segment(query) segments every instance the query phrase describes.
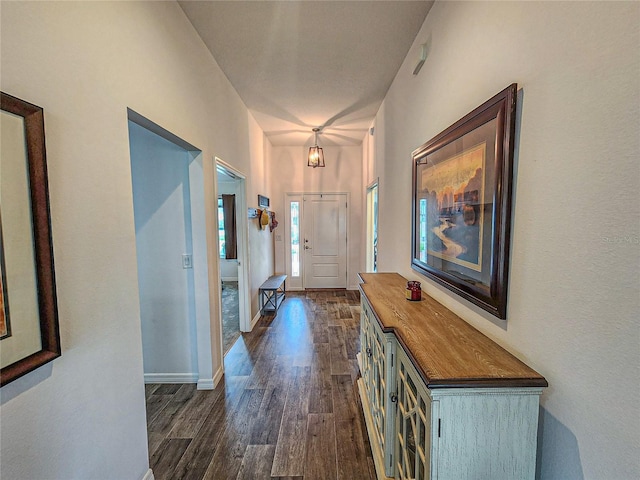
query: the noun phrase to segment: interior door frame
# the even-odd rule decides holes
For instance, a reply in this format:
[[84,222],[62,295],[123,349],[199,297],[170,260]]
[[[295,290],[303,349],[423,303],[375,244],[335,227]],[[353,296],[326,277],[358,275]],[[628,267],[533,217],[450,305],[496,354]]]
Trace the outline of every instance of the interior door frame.
[[[249,227],[247,211],[246,175],[218,157],[215,157],[214,180],[215,190],[214,198],[218,199],[218,168],[222,169],[226,174],[238,180],[236,191],[236,212],[238,267],[238,286],[239,318],[240,332],[251,332],[249,281],[250,277],[249,264]],[[220,287],[216,293],[220,325],[222,329],[222,299]],[[221,285],[221,275],[219,253],[217,259],[217,285]],[[215,231],[216,251],[219,252],[219,235],[216,227]],[[223,351],[221,334],[220,339],[221,351]]]
[[[346,288],[349,288],[350,259],[349,248],[350,216],[350,211],[349,206],[351,202],[350,192],[286,192],[284,195],[285,217],[284,236],[285,234],[285,269],[288,276],[287,283],[287,289],[293,291],[305,290],[306,287],[304,281],[305,273],[304,254],[300,251],[300,279],[298,283],[291,275],[291,232],[290,223],[291,219],[290,208],[290,202],[295,200],[296,196],[300,204],[300,220],[301,238],[304,233],[304,197],[314,195],[345,195],[347,204],[345,213],[346,247],[345,253],[346,271]],[[301,242],[301,248],[304,243]]]

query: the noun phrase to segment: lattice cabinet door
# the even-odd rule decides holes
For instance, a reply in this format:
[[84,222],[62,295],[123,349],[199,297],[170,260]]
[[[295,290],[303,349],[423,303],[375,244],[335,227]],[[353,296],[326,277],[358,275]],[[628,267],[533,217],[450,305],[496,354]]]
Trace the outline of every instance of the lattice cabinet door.
[[361,305],[362,310],[361,319],[361,345],[360,360],[362,368],[362,382],[364,393],[366,397],[366,411],[365,416],[377,468],[381,471],[383,467],[386,477],[393,477],[394,468],[395,406],[390,400],[395,386],[395,364],[394,359],[397,343],[393,333],[384,333],[374,315],[368,302],[363,297]]
[[389,477],[393,477],[394,467],[395,405],[390,401],[395,389],[395,355],[397,342],[394,335],[383,333],[377,320],[372,318],[372,339],[373,355],[372,360],[373,382],[372,397],[370,401],[372,408],[372,415],[377,437],[376,441],[379,445],[384,457],[385,474]]
[[399,348],[397,352],[397,375],[396,379],[397,389],[396,430],[395,450],[396,466],[395,478],[403,480],[424,480],[431,479],[431,450],[433,433],[438,434],[432,431],[432,401],[427,389],[403,350]]
[[[386,443],[385,438],[387,413],[386,409],[387,405],[387,394],[388,396],[386,373],[386,339],[381,332],[377,325],[373,324],[372,333],[372,367],[371,371],[372,375],[372,389],[370,399],[371,410],[376,436],[372,441],[377,442],[382,452],[384,452]],[[375,318],[372,323],[376,321]]]

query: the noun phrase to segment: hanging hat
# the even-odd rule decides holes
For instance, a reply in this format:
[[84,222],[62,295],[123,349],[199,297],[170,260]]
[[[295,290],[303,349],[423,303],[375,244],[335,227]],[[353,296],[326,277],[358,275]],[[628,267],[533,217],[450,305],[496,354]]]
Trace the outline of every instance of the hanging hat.
[[261,213],[260,216],[260,228],[262,229],[269,224],[270,220],[268,212],[265,208]]

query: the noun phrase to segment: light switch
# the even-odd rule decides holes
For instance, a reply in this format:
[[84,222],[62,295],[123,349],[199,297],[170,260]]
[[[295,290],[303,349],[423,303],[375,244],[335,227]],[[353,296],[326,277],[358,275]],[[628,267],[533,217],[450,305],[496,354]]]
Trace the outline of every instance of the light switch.
[[183,254],[182,257],[182,263],[183,269],[189,269],[193,267],[192,260],[192,255],[190,254]]

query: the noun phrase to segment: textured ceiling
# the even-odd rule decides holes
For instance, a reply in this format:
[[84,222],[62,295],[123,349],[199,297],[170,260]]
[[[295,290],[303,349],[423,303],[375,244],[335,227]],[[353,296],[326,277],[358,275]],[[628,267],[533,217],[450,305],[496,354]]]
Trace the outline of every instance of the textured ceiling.
[[309,145],[313,141],[312,127],[322,127],[319,145],[359,145],[433,3],[429,1],[317,1],[180,1],[180,5],[222,69],[273,145]]

